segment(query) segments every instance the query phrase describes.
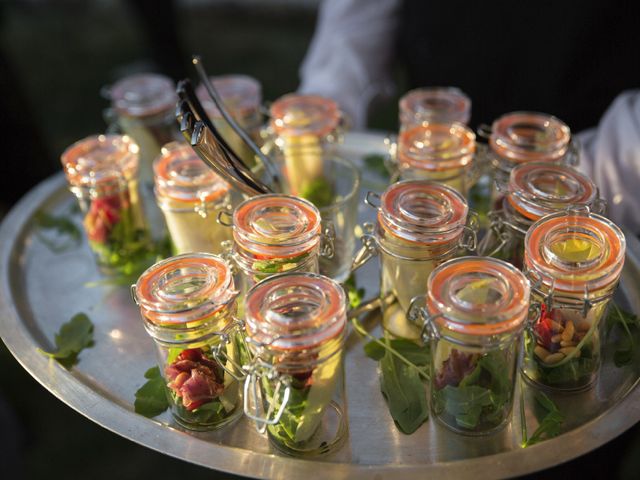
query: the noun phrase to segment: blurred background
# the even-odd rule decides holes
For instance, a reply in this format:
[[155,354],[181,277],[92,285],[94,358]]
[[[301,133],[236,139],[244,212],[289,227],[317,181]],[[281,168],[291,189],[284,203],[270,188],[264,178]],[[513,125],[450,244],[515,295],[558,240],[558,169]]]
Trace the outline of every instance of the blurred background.
[[[104,131],[103,111],[109,102],[99,94],[103,87],[128,74],[156,71],[178,79],[196,74],[188,65],[191,53],[200,53],[210,74],[241,73],[260,79],[267,101],[296,90],[299,83],[299,68],[314,32],[319,0],[92,0],[31,0],[15,1],[1,0],[0,7],[0,121],[5,152],[0,174],[0,219],[22,195],[40,180],[60,171],[59,155],[69,144],[88,135]],[[191,479],[239,478],[197,467],[138,446],[92,423],[60,402],[32,379],[2,345],[0,349],[0,463],[4,478],[25,479],[66,478],[121,479],[186,477]],[[616,440],[588,455],[531,478],[561,478],[579,474],[587,478],[638,478],[640,443],[640,429],[637,425]],[[397,93],[378,105],[369,118],[369,128],[388,130],[397,129],[397,97],[409,88],[401,69],[392,73],[397,85]]]

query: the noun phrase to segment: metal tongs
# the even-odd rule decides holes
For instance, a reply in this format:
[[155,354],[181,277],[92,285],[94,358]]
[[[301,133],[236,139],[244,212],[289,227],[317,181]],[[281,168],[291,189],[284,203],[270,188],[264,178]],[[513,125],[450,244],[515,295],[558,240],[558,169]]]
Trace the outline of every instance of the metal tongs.
[[[180,131],[201,159],[206,163],[219,175],[246,195],[253,196],[266,193],[271,193],[275,189],[262,182],[233,150],[224,139],[208,116],[203,106],[197,97],[190,81],[186,79],[178,82],[177,93],[180,99],[176,109],[176,117],[180,125]],[[241,138],[261,160],[271,178],[271,182],[274,187],[280,185],[277,171],[271,161],[261,152],[259,148],[233,119],[224,106],[218,94],[212,85],[198,57],[194,56],[193,61],[204,85],[222,116]]]

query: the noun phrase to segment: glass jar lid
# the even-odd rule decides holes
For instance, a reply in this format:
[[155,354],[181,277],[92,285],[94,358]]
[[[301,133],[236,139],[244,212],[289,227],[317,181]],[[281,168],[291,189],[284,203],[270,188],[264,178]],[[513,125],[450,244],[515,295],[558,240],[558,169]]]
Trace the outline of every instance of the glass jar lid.
[[[261,86],[259,82],[254,78],[246,75],[236,74],[216,76],[208,78],[220,96],[223,102],[225,107],[234,118],[242,118],[250,115],[259,110],[262,99]],[[210,117],[222,117],[215,104],[209,95],[204,85],[200,84],[196,90],[196,94]]]
[[270,277],[254,286],[247,294],[245,302],[246,331],[249,339],[252,343],[277,351],[292,351],[313,349],[340,335],[344,331],[346,324],[346,296],[343,288],[333,280],[318,274],[310,273],[290,273]]
[[527,272],[536,280],[540,280],[545,288],[574,293],[581,295],[599,290],[617,281],[623,266],[625,254],[625,239],[623,233],[614,223],[602,216],[587,212],[569,211],[558,213],[544,217],[532,225],[525,236],[525,255],[524,262]]
[[173,112],[177,101],[174,82],[169,78],[163,75],[147,73],[129,76],[118,81],[110,88],[108,95],[111,100],[114,109],[121,114],[136,117],[149,116],[169,111]]
[[61,156],[61,160],[67,179],[72,186],[83,187],[95,187],[133,178],[137,172],[139,159],[139,147],[131,138],[125,135],[95,135],[87,137],[73,144],[65,150]]
[[175,201],[189,203],[212,202],[227,194],[230,188],[228,184],[214,172],[201,160],[190,146],[183,143],[173,142],[162,147],[161,154],[154,162],[153,167],[155,176],[156,194],[160,197],[167,197]]
[[563,158],[567,152],[571,138],[570,128],[562,121],[551,115],[533,112],[511,112],[494,121],[489,142],[492,150],[499,156],[515,163],[538,161],[556,162]]
[[271,122],[273,128],[277,135],[286,136],[314,135],[319,137],[326,136],[336,129],[340,121],[341,115],[337,103],[330,99],[314,95],[307,95],[289,94],[279,98],[273,103],[270,110]]
[[235,289],[233,277],[229,264],[218,256],[202,253],[189,253],[176,256],[160,261],[143,272],[132,289],[134,297],[145,318],[154,324],[161,326],[181,325],[204,319],[225,308],[234,301],[238,293]]
[[269,194],[253,197],[244,201],[233,212],[233,236],[237,245],[257,255],[280,256],[295,256],[308,251],[320,244],[321,220],[319,211],[312,203],[294,196],[279,194]]
[[426,244],[434,244],[447,242],[457,238],[461,235],[467,220],[468,208],[466,201],[457,191],[450,187],[437,182],[422,180],[411,180],[394,183],[381,195],[381,203],[378,213],[378,224],[393,236],[408,242]]
[[400,168],[414,168],[422,170],[437,171],[459,168],[471,164],[476,147],[475,136],[474,132],[462,123],[425,123],[411,128],[401,133],[398,142],[398,157]]
[[573,168],[563,165],[536,162],[518,165],[511,171],[507,199],[511,206],[522,215],[531,220],[537,220],[543,216],[573,207],[592,207],[598,199],[598,190],[596,186],[590,179]]
[[407,126],[424,122],[449,123],[455,122],[468,123],[471,109],[471,101],[468,96],[459,89],[454,87],[429,87],[415,89],[408,92],[399,100],[400,120],[402,125]]
[[530,287],[526,277],[515,267],[504,261],[487,257],[462,257],[445,262],[436,268],[429,277],[427,287],[427,309],[440,333],[447,331],[465,335],[486,336],[517,332],[523,328],[529,305]]

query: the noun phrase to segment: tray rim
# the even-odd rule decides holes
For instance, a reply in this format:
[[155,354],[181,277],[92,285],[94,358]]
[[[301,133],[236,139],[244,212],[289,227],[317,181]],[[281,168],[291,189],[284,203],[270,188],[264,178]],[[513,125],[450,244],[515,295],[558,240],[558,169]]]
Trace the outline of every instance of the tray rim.
[[[47,359],[36,351],[37,343],[20,317],[17,308],[12,301],[11,268],[19,268],[12,253],[33,214],[42,203],[65,186],[64,173],[58,173],[42,182],[25,195],[8,213],[0,226],[0,335],[8,349],[25,370],[62,402],[99,425],[127,439],[157,451],[191,463],[230,473],[261,478],[305,477],[312,478],[325,478],[327,474],[335,478],[383,478],[391,476],[398,479],[411,478],[417,474],[435,473],[445,479],[466,477],[487,478],[521,475],[548,468],[573,459],[606,443],[630,428],[640,420],[640,391],[635,384],[628,393],[608,410],[584,424],[555,438],[527,448],[461,460],[428,464],[365,465],[298,459],[223,445],[217,445],[139,415],[104,397],[71,372],[66,370],[56,362]],[[352,133],[347,135],[345,150],[349,151],[349,144],[380,143],[381,133]],[[179,436],[184,436],[191,441],[174,441]],[[564,455],[558,455],[560,445]]]

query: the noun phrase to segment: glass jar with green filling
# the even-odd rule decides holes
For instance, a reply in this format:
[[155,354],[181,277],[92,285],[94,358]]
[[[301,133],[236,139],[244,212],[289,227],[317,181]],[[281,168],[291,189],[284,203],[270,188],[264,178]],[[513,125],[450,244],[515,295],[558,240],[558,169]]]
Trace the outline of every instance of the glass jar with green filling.
[[396,182],[381,195],[379,207],[373,203],[371,192],[367,197],[367,202],[378,209],[376,226],[366,226],[370,232],[363,237],[363,249],[356,256],[355,269],[374,254],[378,254],[380,261],[380,296],[382,308],[382,326],[387,334],[394,337],[420,341],[420,326],[408,320],[407,313],[413,297],[424,295],[427,288],[427,279],[436,266],[459,255],[464,249],[473,250],[475,246],[475,229],[474,216],[470,215],[465,199],[451,187],[435,182],[423,180]]
[[178,254],[194,252],[222,253],[221,242],[231,239],[231,231],[216,222],[219,211],[231,211],[232,206],[230,186],[215,173],[198,157],[190,146],[184,143],[173,142],[162,147],[162,153],[154,162],[156,200],[164,215],[175,250]]
[[[260,82],[251,76],[237,74],[210,77],[211,82],[223,101],[225,107],[233,118],[250,136],[259,146],[262,142],[260,132],[263,122],[263,116],[261,110],[262,95]],[[196,90],[196,94],[200,99],[209,117],[230,147],[252,168],[256,163],[254,153],[242,140],[224,119],[202,83]]]
[[570,211],[546,216],[532,225],[525,238],[524,270],[532,285],[532,303],[536,311],[525,334],[525,349],[522,368],[525,377],[538,386],[563,391],[579,391],[589,388],[595,382],[601,363],[604,320],[609,302],[617,286],[625,259],[625,239],[621,230],[609,220],[597,214],[577,211]]
[[146,261],[150,242],[150,238],[141,203],[138,186],[138,174],[139,148],[130,137],[118,135],[95,135],[76,142],[65,150],[61,156],[61,162],[72,193],[77,197],[83,217],[83,225],[89,245],[95,255],[97,263],[104,273],[127,273],[127,269],[143,268],[147,266],[140,263]]
[[446,123],[459,122],[467,125],[471,114],[471,100],[466,94],[456,87],[424,87],[411,90],[399,99],[399,119],[401,132],[426,122],[433,123]]
[[546,215],[573,208],[582,209],[600,214],[604,211],[605,203],[599,198],[597,186],[587,177],[569,166],[538,162],[520,164],[512,169],[506,193],[503,199],[501,209],[490,212],[491,223],[490,229],[480,243],[478,249],[478,254],[502,259],[521,269],[523,264],[525,234],[533,223]]
[[457,190],[466,198],[470,188],[476,180],[476,172],[474,166],[474,157],[476,149],[475,133],[462,123],[424,123],[412,127],[400,133],[395,154],[395,161],[397,165],[399,175],[401,180],[431,180],[443,183]]
[[338,449],[346,438],[348,427],[344,394],[344,348],[347,305],[345,292],[338,283],[326,277],[311,273],[291,273],[271,277],[252,288],[245,298],[245,308],[247,343],[253,355],[253,362],[249,365],[244,390],[244,410],[246,415],[255,421],[260,432],[266,430],[271,443],[278,451],[295,456],[311,456],[327,454]]
[[295,197],[282,194],[270,194],[253,197],[236,206],[232,218],[232,231],[233,239],[232,256],[240,271],[241,297],[255,284],[264,279],[273,275],[286,272],[317,272],[322,238],[320,212],[311,202]]
[[288,94],[275,101],[270,108],[270,124],[264,134],[266,138],[265,150],[276,162],[282,170],[288,193],[310,200],[319,207],[326,206],[318,203],[315,198],[320,191],[331,195],[331,184],[325,175],[324,157],[333,155],[336,146],[342,139],[341,126],[342,115],[335,101],[320,96],[308,95]]
[[171,412],[177,423],[186,428],[201,431],[221,428],[236,420],[243,410],[240,404],[240,384],[244,376],[240,364],[240,352],[245,348],[243,327],[235,320],[237,292],[229,264],[219,257],[201,253],[175,256],[157,263],[144,272],[132,289],[132,296],[139,307],[146,331],[154,340],[161,374],[165,380]]
[[153,177],[152,162],[159,155],[162,146],[172,141],[176,141],[182,139],[175,121],[175,108],[177,100],[174,82],[168,77],[158,74],[145,73],[127,76],[106,89],[106,96],[111,100],[111,110],[109,115],[113,115],[118,127],[125,133],[133,138],[140,148],[140,181],[150,189],[153,185]]
[[492,205],[497,209],[501,208],[502,192],[506,191],[511,171],[516,166],[524,163],[535,162],[542,162],[560,164],[576,165],[578,161],[577,147],[571,142],[571,133],[569,127],[562,121],[551,115],[540,113],[523,111],[505,114],[493,122],[489,136],[489,161],[493,168],[494,185],[491,194]]
[[429,277],[426,307],[420,309],[419,317],[423,325],[423,338],[430,343],[431,359],[430,396],[431,410],[434,417],[451,430],[468,435],[481,435],[493,433],[507,425],[511,413],[521,337],[529,307],[530,286],[524,275],[512,265],[497,259],[482,257],[464,257],[448,261],[435,269]]

